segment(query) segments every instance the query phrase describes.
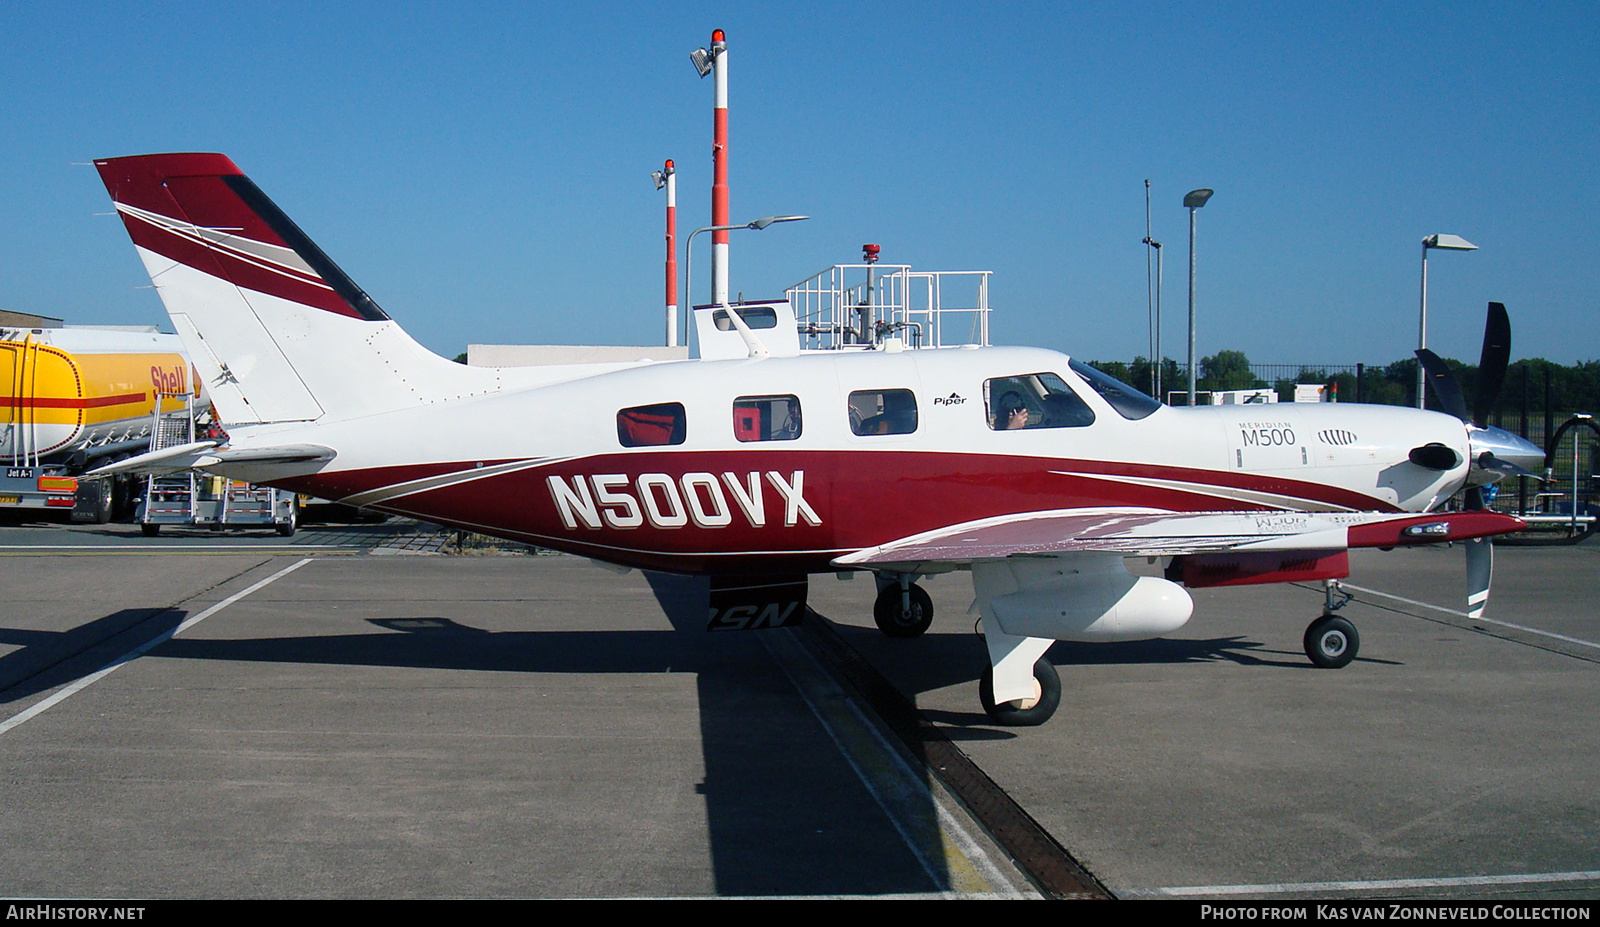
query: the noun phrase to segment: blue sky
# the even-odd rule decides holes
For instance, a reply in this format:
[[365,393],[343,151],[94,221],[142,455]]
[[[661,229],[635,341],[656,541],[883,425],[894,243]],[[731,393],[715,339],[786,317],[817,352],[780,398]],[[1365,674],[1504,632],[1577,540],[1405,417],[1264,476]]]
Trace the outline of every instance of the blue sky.
[[[656,343],[660,336],[663,198],[647,176],[668,156],[678,162],[680,229],[709,224],[711,81],[697,79],[686,55],[721,27],[729,34],[732,218],[807,213],[813,220],[733,235],[732,289],[763,297],[877,242],[886,261],[930,269],[992,269],[995,342],[1045,345],[1088,358],[1127,359],[1147,351],[1143,180],[1152,180],[1155,237],[1167,245],[1164,348],[1181,360],[1185,334],[1188,189],[1218,191],[1199,215],[1199,352],[1239,349],[1257,363],[1389,363],[1415,348],[1421,237],[1439,231],[1465,236],[1482,250],[1430,257],[1430,347],[1475,362],[1487,300],[1506,302],[1515,328],[1513,354],[1570,362],[1600,358],[1600,3],[1284,3],[892,3],[452,4],[9,3],[0,12],[0,119],[9,129],[0,153],[1,306],[95,324],[166,320],[88,162],[97,157],[184,150],[222,151],[231,157],[415,338],[448,357],[471,343]],[[699,237],[696,293],[707,294],[708,253]]]

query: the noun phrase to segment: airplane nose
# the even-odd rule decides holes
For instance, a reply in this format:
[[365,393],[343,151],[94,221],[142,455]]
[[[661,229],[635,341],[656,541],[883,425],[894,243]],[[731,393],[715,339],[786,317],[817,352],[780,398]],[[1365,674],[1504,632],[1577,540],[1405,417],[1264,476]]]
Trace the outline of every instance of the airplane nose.
[[1545,457],[1543,450],[1527,440],[1498,427],[1480,427],[1468,425],[1468,435],[1473,465],[1467,482],[1473,486],[1496,482],[1507,476],[1527,476],[1542,479]]

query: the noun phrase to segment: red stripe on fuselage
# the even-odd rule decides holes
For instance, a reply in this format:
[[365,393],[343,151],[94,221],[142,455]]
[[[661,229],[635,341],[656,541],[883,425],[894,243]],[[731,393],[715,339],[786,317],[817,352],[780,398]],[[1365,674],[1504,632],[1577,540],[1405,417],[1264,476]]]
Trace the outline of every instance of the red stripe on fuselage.
[[[1393,505],[1359,493],[1306,482],[1236,473],[1098,461],[931,452],[742,450],[620,453],[564,460],[376,501],[373,507],[638,566],[706,573],[753,567],[820,571],[840,552],[862,549],[937,528],[993,516],[1078,507],[1143,507],[1177,512],[1271,510],[1273,506],[1206,493],[1207,487],[1279,494],[1312,504],[1370,511],[1397,511]],[[602,516],[599,527],[566,525],[548,479],[587,491],[598,513],[609,511],[621,521],[629,514],[626,503],[600,504],[593,476],[615,474],[626,478],[606,483],[607,490],[629,496],[641,513],[640,474],[663,474],[675,483],[680,500],[690,487],[701,493],[703,508],[716,509],[711,489],[683,479],[698,472],[714,475],[730,520],[724,527],[656,527],[647,519],[637,527],[617,528]],[[279,484],[300,492],[335,499],[453,472],[468,474],[479,467],[477,462],[318,473]],[[765,519],[757,526],[738,503],[723,474],[730,474],[747,493],[750,473],[756,473]],[[803,516],[786,526],[789,504],[772,476],[787,484],[800,472],[804,500],[821,523],[813,525]],[[1196,491],[1100,478],[1127,477],[1195,482]],[[668,507],[671,499],[657,486],[658,507]]]

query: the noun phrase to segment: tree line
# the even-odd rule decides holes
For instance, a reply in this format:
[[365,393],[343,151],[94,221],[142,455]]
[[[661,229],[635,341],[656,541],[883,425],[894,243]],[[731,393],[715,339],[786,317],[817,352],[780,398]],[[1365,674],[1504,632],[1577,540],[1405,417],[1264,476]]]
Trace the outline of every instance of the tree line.
[[[1414,406],[1418,363],[1413,357],[1382,365],[1310,365],[1252,364],[1242,351],[1224,350],[1202,359],[1197,374],[1196,391],[1207,392],[1273,388],[1281,402],[1294,401],[1295,384],[1319,384],[1336,390],[1337,401]],[[1516,422],[1525,407],[1529,415],[1543,419],[1547,412],[1563,418],[1575,412],[1600,413],[1600,360],[1585,361],[1569,366],[1538,358],[1514,361],[1507,370],[1494,412],[1505,423]],[[1090,361],[1091,366],[1149,393],[1153,389],[1155,366],[1141,355],[1129,363],[1118,361]],[[1183,366],[1172,358],[1164,358],[1159,369],[1162,394],[1187,391],[1187,375]],[[1445,359],[1456,376],[1470,406],[1478,391],[1479,372],[1476,366]],[[1427,408],[1438,409],[1437,399],[1429,394]]]

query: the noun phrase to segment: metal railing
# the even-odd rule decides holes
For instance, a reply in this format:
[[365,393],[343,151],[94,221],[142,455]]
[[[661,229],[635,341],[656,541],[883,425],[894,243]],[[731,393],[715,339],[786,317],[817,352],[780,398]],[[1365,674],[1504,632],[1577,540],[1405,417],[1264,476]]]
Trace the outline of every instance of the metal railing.
[[909,265],[868,264],[840,264],[821,271],[785,290],[794,311],[804,350],[831,350],[879,344],[890,338],[898,338],[909,347],[940,347],[964,344],[989,345],[988,271],[958,271],[914,272]]

